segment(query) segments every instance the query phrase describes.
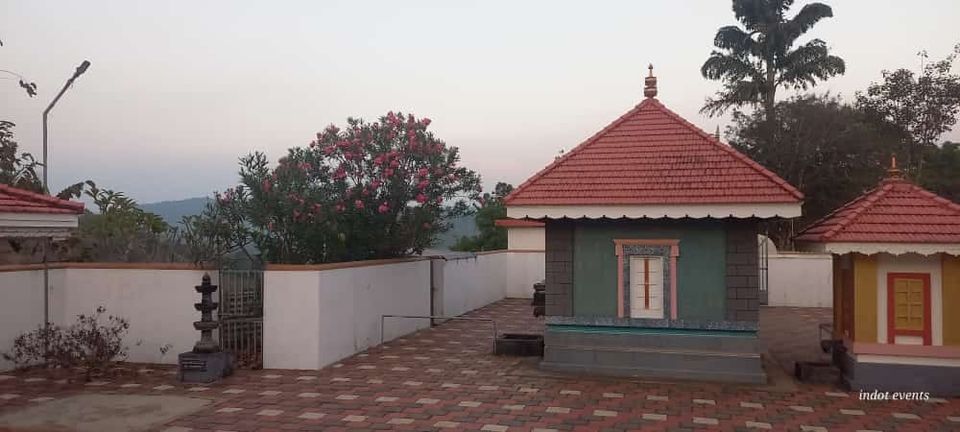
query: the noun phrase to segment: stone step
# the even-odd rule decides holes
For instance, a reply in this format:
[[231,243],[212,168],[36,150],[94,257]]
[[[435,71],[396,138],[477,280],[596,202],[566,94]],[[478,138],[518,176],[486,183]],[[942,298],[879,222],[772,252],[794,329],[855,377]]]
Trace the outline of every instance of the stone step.
[[766,383],[766,376],[763,371],[758,338],[753,334],[716,331],[690,331],[674,329],[612,328],[548,328],[545,333],[545,352],[542,367],[553,370],[626,376],[680,379],[691,379],[753,383]]
[[620,367],[644,367],[654,369],[682,369],[740,371],[745,372],[761,369],[762,362],[760,354],[737,354],[687,350],[666,350],[654,348],[637,348],[621,349],[590,346],[567,346],[549,345],[545,347],[544,361],[550,362],[600,365]]
[[623,351],[599,349],[592,347],[565,347],[547,346],[541,368],[548,370],[579,373],[635,377],[640,378],[659,378],[734,382],[758,384],[766,384],[766,376],[762,369],[760,356],[716,355],[709,353],[688,351],[641,349]]
[[621,332],[584,332],[559,330],[548,328],[545,333],[545,345],[588,345],[603,348],[615,348],[634,347],[687,350],[733,353],[751,353],[756,354],[760,352],[759,339],[753,335],[745,335],[702,332],[672,331],[653,330],[648,332],[639,331]]

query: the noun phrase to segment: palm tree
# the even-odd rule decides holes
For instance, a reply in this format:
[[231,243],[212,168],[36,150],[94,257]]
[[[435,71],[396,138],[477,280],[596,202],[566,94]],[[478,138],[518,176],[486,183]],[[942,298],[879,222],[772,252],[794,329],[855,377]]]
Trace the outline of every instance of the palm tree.
[[779,87],[803,89],[814,86],[817,82],[845,72],[845,64],[841,58],[831,55],[825,42],[820,39],[814,39],[794,49],[796,40],[821,20],[833,16],[832,8],[822,3],[808,3],[792,19],[786,19],[785,15],[795,1],[792,0],[733,0],[733,10],[737,19],[744,27],[726,26],[719,29],[714,40],[715,49],[700,69],[706,79],[723,81],[724,89],[718,92],[714,98],[708,98],[701,111],[710,115],[720,114],[732,107],[747,105],[762,106],[767,121],[773,124],[776,92]]

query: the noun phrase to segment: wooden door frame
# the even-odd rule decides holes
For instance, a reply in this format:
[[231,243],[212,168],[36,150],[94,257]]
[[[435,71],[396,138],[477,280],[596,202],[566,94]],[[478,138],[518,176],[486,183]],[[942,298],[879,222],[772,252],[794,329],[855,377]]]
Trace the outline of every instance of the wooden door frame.
[[[923,345],[932,345],[932,320],[931,275],[928,273],[916,273],[892,272],[887,274],[887,335],[888,343],[893,344],[895,343],[896,336],[920,336],[923,340]],[[923,329],[918,331],[912,330],[904,330],[896,331],[895,326],[895,316],[894,283],[897,278],[912,279],[919,279],[923,281],[924,304],[924,318]]]

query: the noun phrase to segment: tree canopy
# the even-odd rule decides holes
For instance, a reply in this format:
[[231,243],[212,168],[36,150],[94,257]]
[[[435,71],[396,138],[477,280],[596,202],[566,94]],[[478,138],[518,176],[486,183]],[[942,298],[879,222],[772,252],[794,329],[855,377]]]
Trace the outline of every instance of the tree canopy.
[[[905,167],[915,179],[922,181],[924,163],[938,143],[941,136],[955,126],[960,108],[960,74],[951,73],[953,64],[960,53],[960,44],[957,44],[952,53],[942,60],[924,64],[919,75],[908,69],[899,69],[892,71],[883,71],[883,78],[881,82],[871,84],[865,91],[857,94],[856,104],[861,110],[896,125],[907,132],[903,137]],[[926,52],[920,52],[921,59],[927,60]]]
[[718,30],[713,42],[716,48],[701,67],[701,73],[706,79],[722,81],[725,87],[712,98],[708,98],[701,111],[713,115],[720,114],[731,108],[749,105],[762,107],[768,118],[775,114],[776,93],[778,88],[808,89],[820,81],[845,73],[845,63],[841,58],[830,54],[826,42],[820,39],[813,39],[795,48],[798,39],[820,21],[833,16],[832,8],[822,3],[810,3],[803,6],[800,11],[791,18],[787,18],[787,14],[793,4],[794,0],[733,0],[732,4],[735,17],[742,26],[725,26]]
[[952,142],[946,142],[939,146],[929,146],[924,149],[924,174],[921,180],[921,185],[931,191],[956,203],[960,203],[960,143]]
[[208,243],[234,247],[247,243],[255,245],[265,261],[285,263],[319,263],[397,257],[421,252],[432,243],[436,234],[449,228],[447,220],[469,212],[469,202],[480,198],[479,177],[472,171],[459,165],[459,149],[447,145],[428,130],[430,119],[391,112],[371,123],[351,117],[344,128],[331,125],[318,134],[308,147],[294,147],[272,169],[262,152],[241,158],[240,185],[216,195],[216,199],[202,216],[188,221],[193,224],[188,230],[208,239]]
[[768,227],[770,234],[781,247],[788,246],[795,231],[844,204],[875,185],[883,175],[892,155],[899,146],[901,132],[896,126],[870,116],[834,96],[824,95],[803,95],[776,104],[775,141],[777,145],[767,145],[767,121],[762,112],[744,113],[736,110],[727,133],[733,146],[804,192],[803,216],[790,223],[773,224]]
[[514,187],[508,183],[498,182],[495,187],[493,193],[485,193],[476,211],[475,218],[475,223],[479,232],[476,236],[462,236],[452,248],[456,251],[468,251],[472,252],[507,249],[507,229],[495,226],[496,219],[506,218],[506,208],[502,200],[513,191]]

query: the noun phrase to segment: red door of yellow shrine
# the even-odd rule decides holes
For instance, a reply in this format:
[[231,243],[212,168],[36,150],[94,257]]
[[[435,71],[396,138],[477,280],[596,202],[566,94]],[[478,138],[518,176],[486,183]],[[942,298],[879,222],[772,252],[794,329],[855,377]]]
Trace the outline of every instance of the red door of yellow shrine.
[[887,332],[889,343],[902,343],[917,343],[910,340],[918,341],[922,340],[922,345],[931,345],[932,341],[930,282],[930,275],[926,273],[888,273]]

